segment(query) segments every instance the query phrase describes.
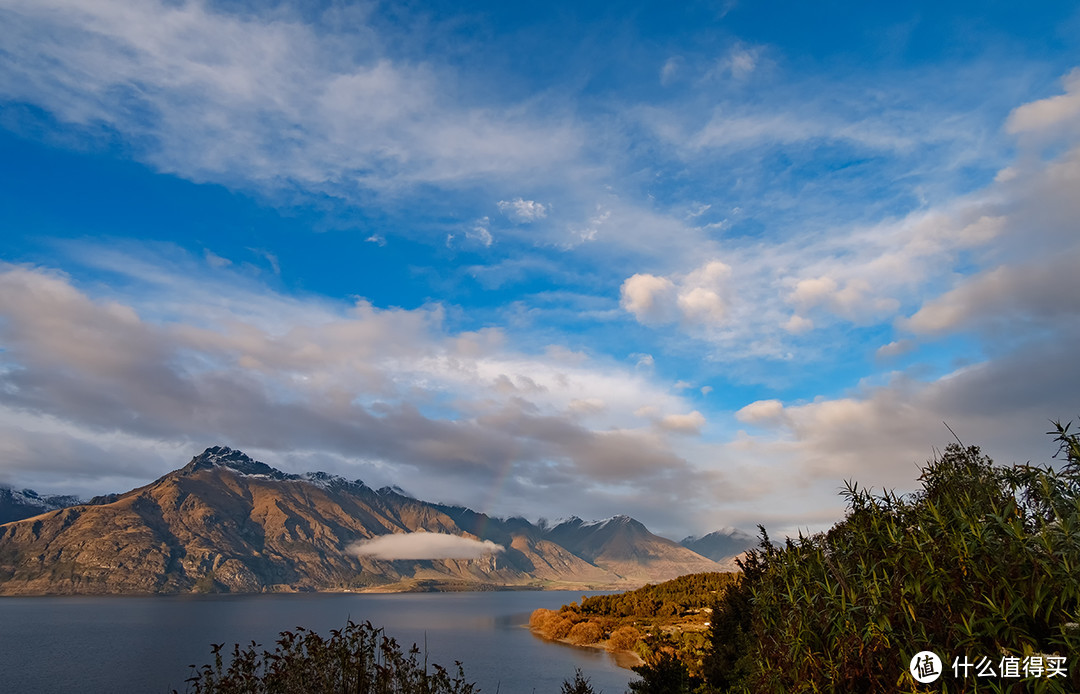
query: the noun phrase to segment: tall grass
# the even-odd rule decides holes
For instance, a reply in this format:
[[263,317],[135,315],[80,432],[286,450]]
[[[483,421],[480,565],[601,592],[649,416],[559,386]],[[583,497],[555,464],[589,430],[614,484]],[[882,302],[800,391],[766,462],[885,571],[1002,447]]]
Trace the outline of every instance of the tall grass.
[[[1055,422],[1055,432],[1068,462],[1060,469],[1025,465],[998,467],[977,448],[951,444],[922,470],[922,490],[912,495],[875,494],[850,482],[843,491],[849,510],[846,519],[826,533],[790,540],[780,548],[764,540],[743,562],[744,576],[714,609],[713,650],[704,691],[757,692],[1080,692],[1080,444],[1067,427]],[[999,672],[1003,659],[1022,659],[1049,655],[1067,657],[1068,677],[1026,676],[1003,678]],[[936,651],[944,662],[945,675],[932,686],[919,685],[909,672],[910,657],[922,650]],[[953,659],[990,660],[998,677],[954,676]]]

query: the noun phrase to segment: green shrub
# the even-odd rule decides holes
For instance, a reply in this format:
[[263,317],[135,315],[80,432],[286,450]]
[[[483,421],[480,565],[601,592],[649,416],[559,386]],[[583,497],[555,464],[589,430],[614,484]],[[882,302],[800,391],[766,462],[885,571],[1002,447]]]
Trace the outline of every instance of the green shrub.
[[671,653],[665,652],[660,652],[644,665],[632,668],[642,679],[629,683],[629,691],[633,694],[693,694],[703,683],[701,679],[690,675],[684,663]]
[[257,651],[261,647],[253,642],[244,650],[235,644],[227,669],[223,663],[222,644],[213,644],[214,665],[205,665],[187,680],[187,692],[194,694],[327,694],[341,692],[360,694],[475,694],[475,685],[465,681],[460,662],[456,664],[456,672],[453,676],[444,668],[434,664],[432,674],[419,659],[419,650],[415,645],[405,655],[394,639],[387,637],[369,622],[357,624],[350,621],[343,630],[332,630],[329,640],[301,627],[281,633],[274,652]]

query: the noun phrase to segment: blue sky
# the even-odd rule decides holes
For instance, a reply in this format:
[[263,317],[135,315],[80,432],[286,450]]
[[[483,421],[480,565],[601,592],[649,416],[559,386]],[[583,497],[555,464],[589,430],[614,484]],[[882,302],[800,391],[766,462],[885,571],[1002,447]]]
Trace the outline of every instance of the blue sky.
[[113,2],[0,0],[0,483],[88,495],[131,488],[180,465],[207,445],[231,444],[285,470],[321,469],[502,515],[602,517],[625,512],[672,536],[765,522],[775,533],[824,528],[842,516],[842,481],[903,491],[914,488],[918,465],[952,439],[942,422],[1002,462],[1048,461],[1048,420],[1078,415],[1080,258],[1080,13],[1074,3],[899,3],[698,2],[638,4]]

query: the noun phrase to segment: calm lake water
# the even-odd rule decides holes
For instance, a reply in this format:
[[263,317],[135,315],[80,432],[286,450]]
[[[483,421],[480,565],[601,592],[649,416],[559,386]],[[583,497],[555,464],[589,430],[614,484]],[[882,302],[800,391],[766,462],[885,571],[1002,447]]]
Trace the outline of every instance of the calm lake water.
[[428,662],[449,666],[460,659],[468,681],[475,681],[485,694],[559,694],[561,683],[580,667],[599,693],[622,694],[635,673],[619,668],[607,653],[546,642],[532,635],[525,625],[532,610],[542,607],[552,609],[581,598],[582,592],[490,592],[474,593],[259,595],[243,596],[0,598],[0,690],[25,694],[64,692],[94,694],[183,692],[190,665],[211,662],[210,642],[245,645],[252,640],[271,647],[281,631],[301,625],[327,636],[330,629],[343,627],[347,619],[370,621],[405,646],[427,643]]

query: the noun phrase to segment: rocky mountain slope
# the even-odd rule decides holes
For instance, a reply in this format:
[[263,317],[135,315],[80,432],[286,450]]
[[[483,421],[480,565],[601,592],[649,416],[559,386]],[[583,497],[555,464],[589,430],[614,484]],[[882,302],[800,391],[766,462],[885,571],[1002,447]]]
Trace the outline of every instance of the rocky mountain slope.
[[621,515],[602,521],[587,522],[575,517],[557,524],[546,533],[547,538],[595,565],[637,583],[653,582],[656,576],[670,574],[672,578],[679,575],[719,570],[716,563],[672,541],[653,534],[641,523],[628,516]]
[[[545,531],[522,518],[497,519],[467,509],[422,502],[391,488],[375,490],[361,483],[322,473],[286,474],[230,448],[214,447],[193,458],[189,464],[143,487],[0,526],[0,594],[83,594],[233,591],[352,590],[392,585],[450,587],[516,586],[594,588],[635,586],[693,572],[723,570],[722,566],[653,533],[625,515],[594,524],[574,519]],[[447,536],[466,551],[430,549],[432,544],[444,547]],[[376,539],[392,550],[368,551]],[[418,540],[403,549],[401,539]]]

